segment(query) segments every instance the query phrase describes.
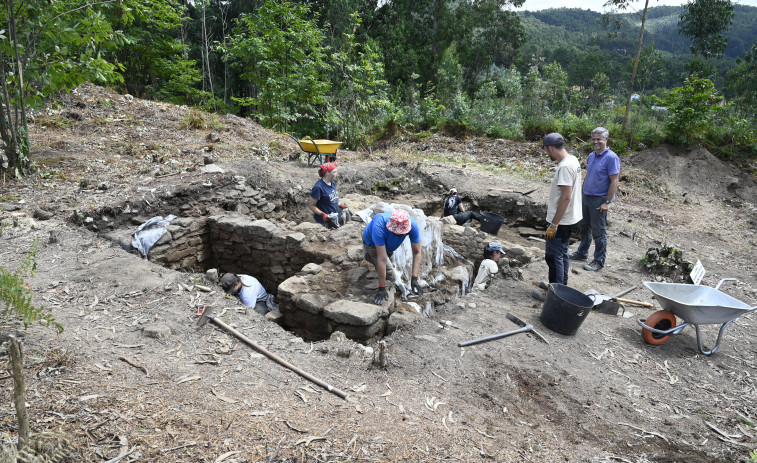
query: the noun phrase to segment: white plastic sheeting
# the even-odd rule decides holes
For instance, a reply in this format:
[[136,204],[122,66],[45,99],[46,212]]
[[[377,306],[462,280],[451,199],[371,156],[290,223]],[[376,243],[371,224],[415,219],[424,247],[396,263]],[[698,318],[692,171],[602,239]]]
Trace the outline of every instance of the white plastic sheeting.
[[166,233],[166,229],[172,220],[177,217],[174,215],[169,215],[165,217],[157,216],[150,219],[139,227],[133,236],[132,245],[143,259],[147,259],[150,248]]
[[[441,266],[443,262],[444,250],[441,233],[441,221],[437,218],[428,218],[422,210],[413,208],[404,204],[390,204],[381,202],[355,213],[362,218],[365,223],[369,223],[372,217],[378,213],[388,212],[398,209],[405,209],[418,224],[421,235],[422,261],[419,273],[419,284],[423,287],[428,287],[427,279],[433,268]],[[396,278],[395,285],[401,290],[403,299],[407,297],[410,292],[410,281],[412,274],[412,252],[410,240],[406,238],[400,247],[394,252],[393,261],[396,272]]]

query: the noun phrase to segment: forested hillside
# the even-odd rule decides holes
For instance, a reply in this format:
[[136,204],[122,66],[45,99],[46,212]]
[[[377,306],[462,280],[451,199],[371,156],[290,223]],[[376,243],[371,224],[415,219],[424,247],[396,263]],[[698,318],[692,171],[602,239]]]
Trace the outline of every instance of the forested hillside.
[[[612,16],[620,27],[616,29],[607,23],[608,15],[590,10],[559,8],[533,12],[525,11],[521,15],[528,34],[528,40],[522,51],[524,57],[535,54],[547,61],[558,61],[568,73],[570,82],[575,85],[587,85],[599,63],[603,61],[611,72],[607,72],[613,84],[623,79],[623,74],[627,72],[628,59],[634,55],[638,41],[641,18],[640,13],[623,13]],[[691,59],[690,40],[678,32],[679,17],[685,11],[682,6],[659,6],[649,8],[645,25],[644,46],[651,47],[661,53],[664,70],[651,84],[653,88],[668,88],[680,84],[687,64]],[[723,58],[716,61],[717,73],[715,79],[722,85],[726,84],[728,73],[757,40],[757,8],[735,4],[732,27],[725,32],[728,42]]]
[[[641,23],[640,14],[601,14],[575,8],[515,13],[523,0],[421,0],[410,2],[367,0],[265,0],[184,2],[180,0],[130,0],[89,3],[78,0],[17,0],[2,12],[0,59],[0,133],[5,144],[0,170],[20,173],[30,163],[27,117],[82,82],[91,81],[137,96],[252,117],[272,130],[338,139],[351,148],[367,147],[383,136],[407,132],[423,137],[436,130],[458,135],[535,139],[552,130],[583,139],[597,124],[610,128],[617,151],[662,143],[702,144],[723,157],[746,159],[757,156],[756,112],[757,96],[757,8],[730,4],[730,0],[692,2],[688,7],[651,7],[647,12],[643,50],[633,73]],[[688,34],[678,34],[684,24]]]

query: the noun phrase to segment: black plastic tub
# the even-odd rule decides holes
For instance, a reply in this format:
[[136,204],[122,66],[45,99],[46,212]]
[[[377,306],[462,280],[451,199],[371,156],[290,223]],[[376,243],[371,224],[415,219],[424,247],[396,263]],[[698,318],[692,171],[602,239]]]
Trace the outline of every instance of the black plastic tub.
[[497,234],[501,226],[505,222],[505,218],[497,214],[490,212],[481,212],[480,229],[485,232],[495,235]]
[[572,335],[576,333],[592,309],[594,302],[590,297],[577,290],[565,285],[557,283],[551,283],[549,287],[543,306],[540,318],[543,324],[548,328],[558,333],[566,335]]

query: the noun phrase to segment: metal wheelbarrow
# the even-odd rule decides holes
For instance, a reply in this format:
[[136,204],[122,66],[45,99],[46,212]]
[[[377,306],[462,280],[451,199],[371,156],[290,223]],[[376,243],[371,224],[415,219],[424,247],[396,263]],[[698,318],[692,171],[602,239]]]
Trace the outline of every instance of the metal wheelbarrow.
[[326,162],[336,162],[337,158],[337,149],[341,146],[342,142],[323,139],[314,140],[309,137],[300,139],[291,134],[286,134],[295,141],[302,151],[308,155],[308,166],[320,165]]
[[[726,327],[741,315],[757,310],[757,306],[752,307],[718,290],[724,281],[736,281],[735,277],[720,280],[714,289],[708,286],[671,283],[643,282],[644,286],[654,293],[656,299],[664,309],[653,313],[649,317],[636,319],[638,323],[642,328],[642,338],[647,344],[658,345],[666,341],[671,335],[678,334],[687,326],[692,325],[696,328],[698,348],[701,353],[707,356],[714,354],[719,347]],[[701,324],[721,324],[716,343],[711,350],[707,350],[701,339],[700,328]],[[676,316],[683,319],[684,323],[676,325]]]

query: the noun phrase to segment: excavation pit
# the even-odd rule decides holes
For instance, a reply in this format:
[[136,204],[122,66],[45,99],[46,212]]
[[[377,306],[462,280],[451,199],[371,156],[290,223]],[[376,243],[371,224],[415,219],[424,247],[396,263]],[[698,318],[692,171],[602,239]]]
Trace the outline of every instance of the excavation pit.
[[[508,251],[501,263],[505,277],[520,278],[519,266],[527,265],[539,252],[535,249],[516,245],[473,227],[450,224],[439,219],[431,203],[423,204],[436,215],[428,218],[422,210],[406,206],[374,202],[379,198],[354,194],[343,197],[355,209],[374,208],[374,212],[406,207],[426,231],[422,243],[424,259],[420,276],[426,292],[423,297],[406,297],[409,284],[410,247],[408,239],[394,255],[401,278],[397,286],[392,285],[389,300],[381,306],[371,303],[379,283],[373,266],[364,259],[362,241],[363,222],[355,221],[331,231],[307,219],[298,223],[286,221],[288,211],[269,208],[270,202],[254,198],[263,192],[237,182],[236,201],[229,201],[228,191],[216,191],[211,195],[203,195],[205,204],[180,203],[150,213],[179,216],[167,226],[166,232],[149,251],[149,261],[168,268],[200,273],[209,269],[246,274],[256,277],[269,293],[275,294],[282,317],[279,321],[285,328],[310,341],[326,339],[338,330],[357,342],[369,342],[425,315],[433,314],[434,309],[468,292],[487,242],[497,240]],[[127,204],[101,211],[100,220],[93,224],[99,229],[117,229],[104,234],[126,246],[139,223],[147,219],[143,203],[141,208]],[[267,206],[267,211],[254,209],[246,198]],[[271,219],[256,219],[253,215],[271,214]],[[178,193],[171,198],[194,196]],[[181,217],[188,212],[194,212],[194,217]],[[202,211],[215,212],[203,216]]]

